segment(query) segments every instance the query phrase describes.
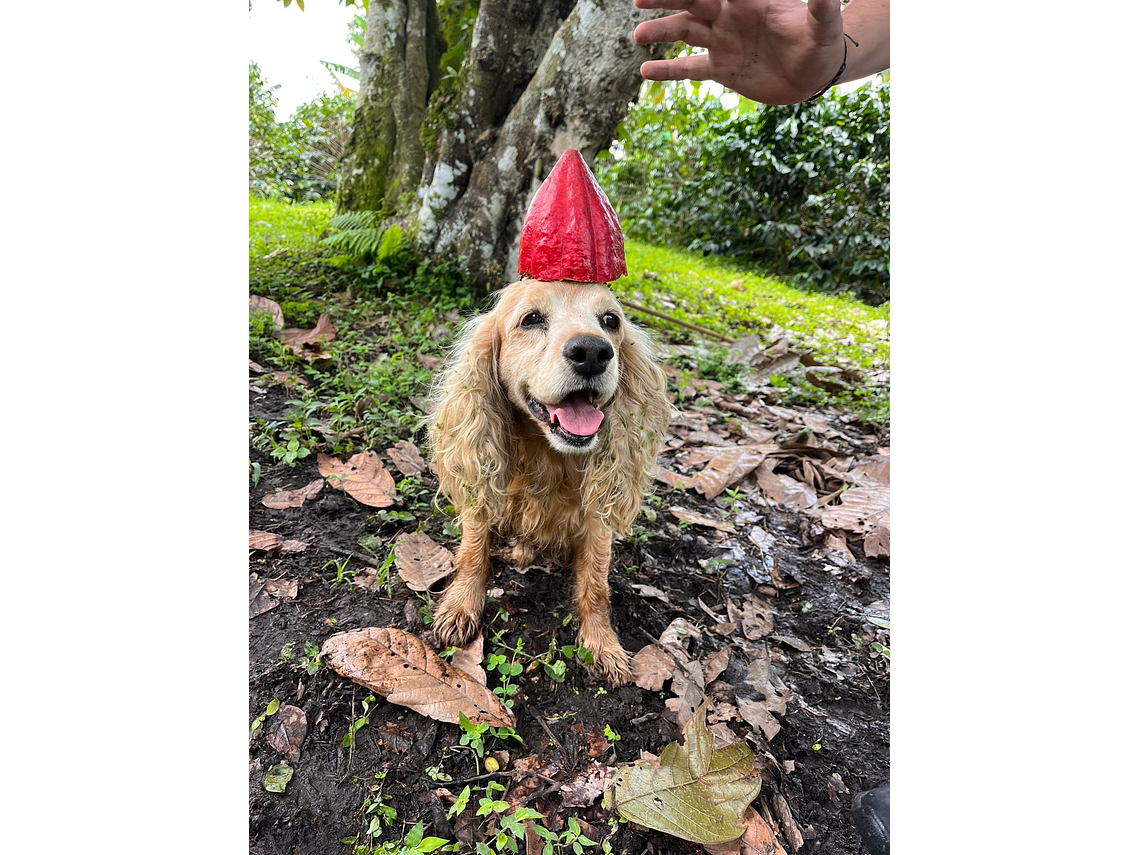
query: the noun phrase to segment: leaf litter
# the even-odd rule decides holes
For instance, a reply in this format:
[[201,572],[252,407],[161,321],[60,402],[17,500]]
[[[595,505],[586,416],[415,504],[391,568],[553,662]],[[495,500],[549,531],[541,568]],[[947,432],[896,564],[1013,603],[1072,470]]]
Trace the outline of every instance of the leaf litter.
[[326,640],[321,650],[321,658],[337,673],[371,690],[395,704],[404,706],[435,720],[458,724],[462,713],[474,724],[484,723],[497,727],[514,727],[515,717],[487,687],[470,675],[446,663],[416,635],[391,627],[372,627],[334,634]]
[[752,752],[743,741],[718,749],[713,747],[713,738],[706,724],[707,705],[702,704],[682,730],[683,743],[669,743],[658,758],[619,767],[614,779],[611,801],[618,813],[627,820],[689,841],[706,844],[724,843],[739,838],[747,829],[742,816],[761,789],[761,781]]

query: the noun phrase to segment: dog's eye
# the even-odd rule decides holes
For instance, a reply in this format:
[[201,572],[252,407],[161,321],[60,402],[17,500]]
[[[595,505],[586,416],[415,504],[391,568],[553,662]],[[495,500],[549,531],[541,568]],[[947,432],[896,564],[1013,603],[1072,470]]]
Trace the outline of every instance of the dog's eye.
[[619,318],[614,312],[606,312],[600,319],[603,326],[610,330],[617,330],[619,326]]
[[529,313],[522,319],[521,326],[525,328],[532,327],[545,327],[546,323],[545,317],[539,311],[533,311]]

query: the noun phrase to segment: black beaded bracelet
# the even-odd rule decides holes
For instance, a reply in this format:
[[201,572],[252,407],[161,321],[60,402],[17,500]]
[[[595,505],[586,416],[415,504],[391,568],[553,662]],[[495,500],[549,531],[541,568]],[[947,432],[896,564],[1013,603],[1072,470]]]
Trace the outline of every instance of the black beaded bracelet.
[[[838,71],[828,84],[814,95],[800,103],[808,103],[818,99],[835,85],[846,69],[847,55],[847,44],[845,40],[843,43],[844,51],[844,57]],[[857,48],[860,45],[849,35],[844,33],[845,39],[850,40]]]

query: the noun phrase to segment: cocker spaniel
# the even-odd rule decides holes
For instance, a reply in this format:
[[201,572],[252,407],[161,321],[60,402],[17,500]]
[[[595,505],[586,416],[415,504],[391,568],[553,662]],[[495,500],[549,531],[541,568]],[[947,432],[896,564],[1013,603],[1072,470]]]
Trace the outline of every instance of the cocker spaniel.
[[469,320],[435,391],[428,436],[442,494],[455,506],[462,529],[456,576],[437,607],[434,624],[437,640],[448,645],[464,645],[477,634],[483,611],[493,537],[514,538],[513,561],[526,567],[537,549],[571,563],[575,573],[580,645],[592,652],[595,668],[615,684],[630,678],[629,658],[611,626],[608,576],[613,532],[628,533],[654,470],[669,411],[664,374],[653,360],[647,334],[629,323],[606,284],[524,279],[500,290],[494,310]]

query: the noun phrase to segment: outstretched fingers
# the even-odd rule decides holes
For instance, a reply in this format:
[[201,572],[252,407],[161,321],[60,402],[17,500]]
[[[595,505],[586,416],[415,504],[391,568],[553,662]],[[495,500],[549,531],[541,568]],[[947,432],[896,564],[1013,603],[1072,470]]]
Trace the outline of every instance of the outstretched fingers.
[[682,41],[693,46],[708,48],[712,46],[713,37],[712,30],[709,24],[696,18],[688,12],[682,13],[644,22],[638,25],[634,31],[634,39],[639,44],[668,43]]
[[635,7],[642,9],[653,9],[684,10],[690,12],[696,17],[708,21],[714,20],[722,10],[724,0],[635,0]]
[[640,67],[641,74],[646,80],[667,81],[687,79],[696,80],[707,80],[712,79],[707,55],[681,57],[668,60],[655,60],[644,62]]

